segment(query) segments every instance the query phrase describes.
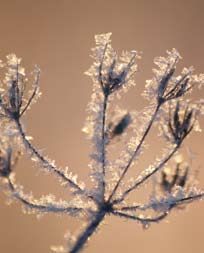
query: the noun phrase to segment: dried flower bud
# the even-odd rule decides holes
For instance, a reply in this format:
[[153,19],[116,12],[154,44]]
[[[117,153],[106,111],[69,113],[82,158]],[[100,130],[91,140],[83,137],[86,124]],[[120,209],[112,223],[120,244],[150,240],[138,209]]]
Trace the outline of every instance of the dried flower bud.
[[115,126],[113,122],[112,122],[109,124],[108,129],[106,133],[106,135],[108,139],[112,139],[116,136],[118,136],[124,133],[124,132],[130,124],[132,120],[131,119],[131,115],[128,113],[124,115]]
[[159,103],[163,103],[166,99],[165,100],[165,95],[164,95],[167,88],[168,83],[170,79],[173,75],[175,71],[175,67],[173,67],[173,68],[169,70],[169,72],[165,75],[164,76],[161,80],[158,87],[158,101]]
[[113,63],[110,65],[110,69],[108,71],[107,75],[102,76],[101,79],[101,85],[103,89],[104,94],[107,95],[111,94],[112,93],[122,87],[122,85],[126,83],[128,80],[129,70],[130,72],[131,68],[135,62],[135,58],[136,56],[134,52],[133,51],[132,57],[129,62],[125,65],[121,66],[121,63],[118,65],[123,67],[119,68],[121,67],[117,67],[116,63],[117,63],[115,59],[113,59]]
[[180,102],[178,102],[177,101],[176,106],[172,116],[171,109],[169,106],[169,112],[168,127],[168,131],[171,136],[172,137],[173,137],[175,143],[180,144],[184,139],[192,130],[194,126],[194,124],[197,118],[196,117],[196,110],[195,112],[194,108],[190,108],[189,105],[185,106],[186,105],[181,106]]
[[17,58],[15,54],[11,54],[7,56],[7,61],[4,66],[7,67],[7,71],[5,74],[5,78],[1,84],[0,91],[0,105],[3,112],[4,116],[8,116],[14,119],[19,119],[26,110],[27,110],[30,105],[39,94],[40,96],[38,83],[39,81],[39,76],[40,72],[38,68],[35,69],[35,78],[33,90],[31,94],[28,94],[29,98],[30,99],[26,99],[25,93],[26,87],[28,80],[26,76],[24,68],[20,64],[22,59]]
[[127,52],[123,52],[119,58],[116,53],[113,49],[110,44],[111,40],[111,33],[107,34],[97,35],[95,38],[96,44],[96,48],[92,49],[93,53],[93,57],[95,60],[94,64],[90,68],[85,74],[89,75],[93,79],[95,83],[99,83],[105,96],[107,96],[111,94],[122,87],[126,86],[126,88],[130,86],[135,85],[133,78],[133,74],[136,72],[137,68],[136,59],[141,57],[139,55],[136,51]]
[[195,84],[203,83],[203,77],[193,76],[192,74],[194,70],[192,66],[188,68],[184,68],[179,76],[175,77],[174,75],[178,61],[182,58],[176,49],[172,49],[172,51],[167,51],[167,57],[157,57],[154,61],[158,68],[154,69],[153,68],[154,76],[152,79],[146,81],[146,88],[143,94],[147,99],[153,99],[156,97],[159,104],[161,104],[165,102],[182,96],[188,91],[192,89]]

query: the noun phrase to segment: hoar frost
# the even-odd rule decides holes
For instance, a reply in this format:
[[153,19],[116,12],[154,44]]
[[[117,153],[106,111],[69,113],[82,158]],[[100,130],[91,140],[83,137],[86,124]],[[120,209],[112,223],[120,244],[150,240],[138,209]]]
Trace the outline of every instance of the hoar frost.
[[[0,83],[0,118],[1,122],[0,155],[0,176],[1,186],[8,196],[9,200],[21,202],[24,213],[35,213],[39,215],[50,213],[68,215],[83,221],[81,228],[75,236],[68,234],[66,247],[60,246],[53,246],[52,251],[60,253],[64,252],[75,253],[80,251],[107,216],[113,215],[140,223],[144,228],[148,228],[150,224],[159,222],[166,218],[171,212],[196,200],[202,200],[204,196],[204,191],[195,184],[191,166],[188,162],[177,158],[181,155],[183,145],[193,130],[200,131],[198,119],[204,112],[203,99],[195,101],[192,95],[193,90],[203,88],[204,80],[204,74],[194,75],[194,67],[184,68],[180,74],[175,74],[177,65],[182,58],[176,49],[169,50],[165,57],[156,57],[154,61],[153,77],[147,81],[142,95],[150,101],[149,105],[140,111],[131,112],[118,106],[118,98],[125,95],[124,93],[135,86],[135,75],[137,71],[137,60],[141,58],[140,53],[134,50],[130,51],[125,51],[119,56],[111,44],[111,33],[95,35],[95,46],[92,50],[93,63],[86,74],[91,77],[93,84],[91,99],[87,107],[87,116],[83,130],[86,134],[92,147],[89,165],[92,185],[88,188],[69,167],[59,168],[54,161],[47,157],[33,145],[31,135],[27,134],[23,126],[24,116],[41,94],[39,89],[40,69],[36,66],[31,76],[27,75],[20,58],[13,54],[8,55],[5,62],[0,60],[0,69],[2,73]],[[61,186],[70,191],[71,195],[70,200],[57,200],[53,194],[36,199],[32,192],[25,193],[24,187],[15,180],[15,167],[21,157],[25,154],[29,156],[36,167],[49,174],[55,175]],[[146,140],[151,130],[154,125],[159,128],[158,142],[162,137],[166,145],[158,155],[153,163],[148,165],[142,172],[138,171],[140,159],[145,159],[145,152],[148,146]],[[137,203],[137,191],[146,185],[153,178],[154,186],[152,192],[150,191],[148,200],[141,203]],[[133,192],[135,200],[129,196]],[[130,177],[130,168],[134,173]]]

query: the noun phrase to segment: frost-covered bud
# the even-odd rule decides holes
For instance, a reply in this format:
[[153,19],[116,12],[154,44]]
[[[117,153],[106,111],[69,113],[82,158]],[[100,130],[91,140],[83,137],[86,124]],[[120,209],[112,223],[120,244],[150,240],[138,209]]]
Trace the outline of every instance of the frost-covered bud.
[[3,81],[5,88],[4,92],[1,95],[1,103],[2,107],[14,117],[17,118],[20,112],[20,109],[23,102],[23,96],[25,89],[27,80],[25,74],[24,68],[20,67],[21,59],[17,58],[15,54],[11,54],[7,56],[7,64],[6,62],[7,70],[4,80]]
[[182,96],[189,91],[196,85],[199,87],[203,84],[203,75],[197,76],[192,74],[194,70],[192,66],[188,68],[184,68],[179,76],[174,76],[175,71],[178,63],[181,58],[180,53],[175,49],[170,50],[172,51],[167,51],[167,57],[158,57],[154,59],[154,63],[159,67],[153,69],[154,77],[150,80],[146,80],[146,86],[145,90],[143,94],[146,98],[151,100],[156,98],[158,103],[161,104],[167,101],[178,98]]
[[[178,98],[184,95],[187,91],[191,89],[190,79],[189,74],[190,76],[190,69],[189,72],[184,75],[178,78],[177,79],[173,87],[169,89],[166,93],[163,94],[163,96],[158,96],[159,100],[163,102],[168,101],[172,99]],[[174,69],[170,74],[172,75],[174,71]]]
[[0,109],[2,112],[1,114],[12,118],[17,119],[25,112],[33,101],[40,95],[38,81],[39,83],[39,75],[40,71],[37,67],[35,70],[35,78],[33,90],[30,95],[28,93],[29,99],[26,99],[25,92],[28,81],[27,77],[25,73],[25,69],[21,65],[21,59],[17,58],[15,54],[11,54],[7,56],[7,61],[4,65],[0,64],[0,67],[4,67],[6,70],[5,77],[1,83],[0,92]]
[[95,83],[99,83],[105,96],[107,96],[119,89],[123,88],[127,89],[130,86],[135,85],[133,78],[133,76],[137,69],[136,59],[140,57],[138,52],[134,51],[127,52],[127,51],[123,52],[119,58],[116,53],[113,49],[110,43],[111,43],[110,36],[111,38],[111,33],[106,34],[96,35],[95,38],[96,43],[96,47],[92,49],[93,53],[92,57],[96,60],[95,61],[88,71],[84,73],[92,78]]
[[166,88],[167,90],[168,83],[170,79],[173,75],[175,71],[175,70],[174,66],[173,68],[169,70],[169,71],[161,80],[158,87],[158,93],[157,95],[159,104],[160,103],[162,103],[166,101],[165,94]]
[[170,134],[176,144],[180,144],[184,139],[192,130],[197,119],[197,112],[195,108],[191,108],[190,105],[186,105],[182,104],[182,106],[180,102],[177,102],[176,105],[175,109],[173,113],[171,112],[171,108],[169,108],[168,130],[168,132],[167,134]]
[[128,82],[129,73],[134,64],[134,61],[136,56],[136,52],[132,51],[129,57],[130,57],[129,62],[128,62],[125,64],[120,63],[116,61],[116,58],[114,58],[112,63],[109,68],[109,69],[106,74],[98,75],[102,77],[100,77],[100,82],[103,89],[104,94],[107,95],[111,94],[112,93],[122,87],[122,85]]

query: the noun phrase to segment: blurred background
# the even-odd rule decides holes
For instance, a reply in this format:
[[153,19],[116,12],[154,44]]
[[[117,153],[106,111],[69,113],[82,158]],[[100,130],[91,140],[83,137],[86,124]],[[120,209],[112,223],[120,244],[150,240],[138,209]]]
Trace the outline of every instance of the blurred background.
[[[86,116],[86,106],[89,100],[92,89],[92,81],[83,74],[89,67],[93,60],[89,57],[90,48],[94,46],[94,34],[112,32],[113,47],[120,53],[122,49],[143,51],[143,57],[139,64],[139,71],[136,76],[137,86],[123,99],[123,106],[129,109],[142,108],[145,102],[139,96],[144,87],[145,80],[152,77],[153,60],[155,56],[165,55],[167,49],[177,48],[183,57],[180,67],[194,65],[197,74],[204,72],[204,18],[203,14],[204,4],[202,0],[108,0],[0,0],[0,58],[4,61],[7,54],[14,53],[21,57],[28,74],[36,63],[42,69],[41,85],[42,97],[32,108],[24,119],[24,124],[27,130],[27,134],[34,137],[33,143],[41,149],[60,166],[69,165],[72,171],[79,174],[79,178],[87,182],[89,173],[88,165],[89,144],[81,130]],[[193,203],[186,210],[173,212],[167,219],[159,224],[154,224],[147,230],[143,230],[141,226],[133,222],[126,222],[113,217],[108,218],[98,233],[93,236],[84,252],[115,252],[120,253],[141,252],[190,253],[194,252],[199,253],[203,252],[204,216],[204,203]],[[58,245],[67,243],[63,238],[65,231],[77,232],[81,223],[65,216],[47,215],[38,220],[35,215],[26,215],[22,213],[20,204],[15,203],[10,206],[4,204],[7,199],[1,191],[0,196],[0,252],[7,253],[45,253],[50,252],[50,245]],[[24,185],[27,192],[33,191],[36,197],[49,193],[56,193],[56,197],[63,197],[68,199],[69,195],[58,184],[56,178],[45,176],[33,167],[31,162],[25,157],[16,169],[17,181]],[[204,185],[203,159],[204,139],[204,134],[192,134],[187,143],[194,152],[195,159],[193,163],[195,170],[199,169],[200,186]],[[155,152],[159,151],[160,145],[152,139],[153,148]],[[203,90],[196,94],[196,98],[203,96]],[[204,128],[204,120],[200,123]],[[144,158],[148,161],[148,155]]]

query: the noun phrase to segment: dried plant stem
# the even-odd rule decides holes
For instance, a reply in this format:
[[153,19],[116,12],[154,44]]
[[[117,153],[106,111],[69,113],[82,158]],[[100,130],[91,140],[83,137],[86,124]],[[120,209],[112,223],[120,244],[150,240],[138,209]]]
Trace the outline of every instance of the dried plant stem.
[[31,103],[35,97],[37,93],[39,87],[40,75],[40,71],[38,70],[36,77],[35,83],[34,84],[34,88],[32,93],[26,104],[24,108],[20,113],[20,117],[24,114],[29,107]]
[[120,203],[122,201],[126,198],[128,194],[137,188],[153,175],[157,172],[172,158],[179,148],[180,146],[180,144],[179,144],[174,147],[174,148],[164,160],[162,160],[160,164],[149,173],[146,175],[139,181],[134,185],[124,192],[121,198],[119,199],[117,199],[112,203],[116,204]]
[[70,207],[60,207],[56,205],[52,204],[51,205],[41,204],[37,204],[38,200],[32,200],[27,199],[18,192],[18,190],[15,185],[10,178],[10,177],[7,178],[8,182],[8,189],[11,193],[12,197],[21,202],[24,206],[30,208],[28,209],[37,210],[43,212],[56,213],[60,213],[62,214],[76,211],[78,212],[83,210],[82,208]]
[[64,181],[67,183],[69,183],[71,187],[75,188],[77,191],[82,192],[84,192],[83,191],[79,185],[78,185],[67,177],[66,176],[63,172],[53,165],[40,154],[36,149],[28,140],[24,132],[21,124],[19,120],[16,120],[17,129],[18,129],[24,145],[26,149],[30,150],[31,154],[38,158],[41,163],[42,163],[43,167],[48,169],[55,173],[58,176]]
[[137,155],[140,150],[141,147],[151,128],[155,120],[155,119],[160,107],[160,104],[158,104],[147,127],[139,143],[130,159],[128,163],[120,177],[112,192],[109,197],[108,201],[110,201],[116,192],[121,182],[126,174],[134,159]]
[[170,212],[165,212],[155,217],[149,218],[141,218],[138,216],[136,216],[128,214],[121,212],[116,211],[112,213],[114,214],[113,215],[126,218],[129,219],[135,220],[139,222],[141,222],[145,224],[151,223],[154,222],[158,222],[165,218],[169,213]]
[[104,95],[103,110],[102,127],[102,166],[103,180],[102,185],[103,183],[102,187],[103,191],[103,197],[105,194],[105,178],[106,170],[105,172],[106,160],[106,146],[105,133],[106,117],[106,111],[107,107],[108,97],[107,95]]
[[105,211],[101,209],[96,215],[92,221],[88,225],[85,230],[78,238],[71,250],[70,249],[69,253],[76,253],[80,251],[83,248],[87,241],[90,237],[95,231],[104,218],[106,213]]

